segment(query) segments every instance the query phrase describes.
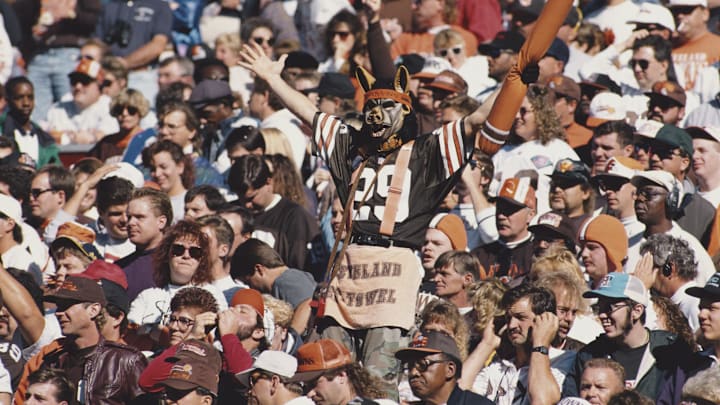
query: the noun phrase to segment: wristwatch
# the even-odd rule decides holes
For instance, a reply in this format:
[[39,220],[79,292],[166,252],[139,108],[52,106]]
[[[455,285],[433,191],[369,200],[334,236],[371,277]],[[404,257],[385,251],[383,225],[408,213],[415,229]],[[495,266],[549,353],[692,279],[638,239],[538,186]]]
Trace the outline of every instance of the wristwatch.
[[532,348],[532,352],[537,352],[545,355],[549,355],[549,350],[547,346],[537,346]]

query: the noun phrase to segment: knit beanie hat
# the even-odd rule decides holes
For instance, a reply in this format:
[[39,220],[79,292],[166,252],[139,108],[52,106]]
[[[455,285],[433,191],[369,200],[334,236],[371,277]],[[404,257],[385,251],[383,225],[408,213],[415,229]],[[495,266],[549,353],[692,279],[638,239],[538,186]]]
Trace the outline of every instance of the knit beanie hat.
[[446,213],[439,213],[430,222],[429,228],[436,229],[442,232],[450,239],[453,250],[467,251],[467,236],[464,224],[461,218],[454,214]]
[[608,259],[615,267],[613,271],[619,272],[623,272],[623,262],[627,255],[628,247],[628,238],[623,224],[617,218],[604,214],[588,219],[581,228],[579,235],[580,242],[591,241],[601,244],[605,250]]

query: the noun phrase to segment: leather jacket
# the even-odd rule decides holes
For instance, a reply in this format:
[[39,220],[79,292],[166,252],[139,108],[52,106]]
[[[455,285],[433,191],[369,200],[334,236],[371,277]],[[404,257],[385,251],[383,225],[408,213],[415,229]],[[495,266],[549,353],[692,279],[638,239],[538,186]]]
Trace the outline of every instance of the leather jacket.
[[[83,379],[85,383],[83,389],[84,404],[96,405],[113,405],[130,404],[143,393],[137,383],[140,375],[147,365],[147,359],[135,348],[104,340],[101,336],[99,341],[93,353],[87,359],[84,365]],[[64,369],[69,365],[67,364],[69,355],[63,344],[65,339],[58,339],[59,347],[45,354],[40,364],[40,368],[49,367]]]

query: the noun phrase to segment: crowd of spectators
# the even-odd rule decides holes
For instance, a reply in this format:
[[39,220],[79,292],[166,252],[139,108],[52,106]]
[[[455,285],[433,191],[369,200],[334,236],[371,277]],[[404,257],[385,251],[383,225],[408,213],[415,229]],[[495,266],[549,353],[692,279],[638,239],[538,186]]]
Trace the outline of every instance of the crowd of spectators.
[[[706,0],[583,0],[570,6],[567,0],[0,0],[0,404],[251,404],[255,405],[486,404],[720,404],[720,73],[720,6]],[[509,132],[494,126],[493,113],[513,122]],[[535,59],[536,48],[548,38],[548,47]]]

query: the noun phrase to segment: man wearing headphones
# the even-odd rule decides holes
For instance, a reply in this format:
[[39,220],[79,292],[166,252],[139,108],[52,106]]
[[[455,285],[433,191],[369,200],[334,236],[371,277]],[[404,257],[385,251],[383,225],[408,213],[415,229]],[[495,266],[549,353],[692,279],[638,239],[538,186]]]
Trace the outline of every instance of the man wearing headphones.
[[663,170],[673,175],[677,181],[681,183],[681,192],[679,206],[671,220],[676,221],[678,225],[691,234],[707,248],[711,229],[715,214],[714,206],[699,195],[693,183],[685,178],[692,164],[692,159],[694,151],[692,138],[685,130],[668,124],[661,127],[654,138],[650,142],[650,168],[654,170]]
[[656,234],[649,237],[645,243],[640,247],[642,258],[636,270],[634,275],[639,278],[648,289],[652,288],[660,295],[668,298],[675,303],[687,319],[694,334],[700,326],[698,320],[700,299],[687,294],[686,289],[697,286],[695,280],[698,272],[694,254],[686,242],[666,234]]
[[628,261],[625,266],[628,272],[633,272],[641,259],[640,246],[651,236],[657,234],[666,234],[685,241],[693,252],[697,265],[698,273],[694,280],[700,285],[704,285],[713,273],[714,265],[708,253],[696,238],[676,224],[673,220],[679,206],[682,193],[682,185],[672,174],[663,170],[651,170],[643,172],[639,172],[632,178],[631,182],[637,189],[635,208],[637,219],[646,226],[642,242],[633,246],[628,250]]

